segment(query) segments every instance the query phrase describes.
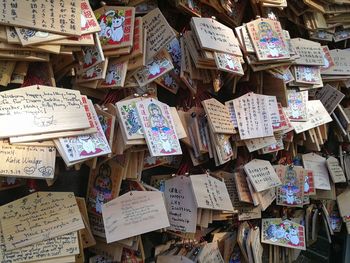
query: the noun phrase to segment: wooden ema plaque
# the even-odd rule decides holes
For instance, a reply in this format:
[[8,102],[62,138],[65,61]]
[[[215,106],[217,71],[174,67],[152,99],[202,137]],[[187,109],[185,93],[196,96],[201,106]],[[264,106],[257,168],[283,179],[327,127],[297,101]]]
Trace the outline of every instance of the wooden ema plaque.
[[[67,35],[80,36],[81,32],[81,27],[76,25],[81,25],[81,6],[74,0],[46,1],[48,0],[38,0],[34,2],[28,1],[21,1],[21,3],[4,1],[2,4],[2,11],[0,17],[0,23],[3,24],[29,28],[56,33]],[[64,18],[61,18],[63,14]]]
[[32,261],[41,262],[44,260],[48,260],[44,262],[49,262],[48,259],[57,260],[54,262],[58,262],[63,257],[79,254],[79,241],[77,232],[73,232],[64,235],[42,241],[25,247],[11,250],[6,250],[4,237],[1,232],[0,251],[0,258],[1,262],[18,262],[16,263]]
[[32,244],[79,230],[84,228],[84,224],[73,193],[65,192],[37,192],[30,195],[7,204],[0,207],[1,224],[5,240],[6,251],[27,246]]
[[1,162],[0,175],[3,176],[7,176],[29,178],[44,179],[53,178],[54,174],[56,154],[55,148],[51,146],[47,147],[26,146],[16,145],[12,145],[4,141],[0,141],[0,164]]
[[281,181],[277,175],[270,162],[262,160],[255,159],[243,166],[246,173],[256,192],[260,192],[268,189],[274,187],[281,185]]
[[207,115],[209,122],[210,127],[211,126],[212,130],[214,133],[235,134],[236,132],[233,126],[228,108],[224,105],[215,99],[213,98],[206,100],[202,101],[202,104]]
[[156,8],[143,17],[142,20],[144,28],[146,35],[146,60],[147,62],[156,55],[172,41],[176,36],[175,32],[170,26],[165,18],[159,9],[160,8]]
[[107,243],[118,241],[127,238],[156,230],[170,226],[162,192],[157,191],[131,191],[112,200],[102,206],[102,211],[103,219],[106,235]]
[[102,30],[98,33],[103,50],[122,48],[123,47],[131,47],[133,44],[134,24],[135,18],[135,7],[106,6],[105,6],[94,11],[94,13],[101,29]]
[[251,22],[247,23],[247,29],[251,38],[255,51],[257,56],[260,61],[267,60],[277,60],[286,59],[290,58],[289,50],[285,40],[283,32],[280,23],[277,21],[272,21],[274,20],[260,18]]
[[321,71],[322,75],[341,75],[341,76],[350,74],[350,52],[346,50],[336,49],[334,49],[329,51],[330,55],[333,59],[334,63],[334,66],[330,66],[330,67]]
[[[0,138],[5,138],[15,136],[37,134],[80,129],[85,129],[90,127],[82,102],[80,92],[74,90],[57,88],[46,86],[32,86],[28,87],[1,92],[0,97],[0,128]],[[20,125],[20,130],[19,128],[16,124]]]
[[291,39],[292,46],[294,47],[299,56],[295,61],[297,65],[322,66],[324,65],[323,50],[320,44],[319,43],[300,38],[293,38],[295,39]]
[[232,29],[226,26],[211,18],[202,18],[192,17],[191,24],[192,29],[196,32],[196,34],[199,43],[202,48],[205,49],[226,53],[238,56],[243,56],[239,46],[239,43],[234,34]]

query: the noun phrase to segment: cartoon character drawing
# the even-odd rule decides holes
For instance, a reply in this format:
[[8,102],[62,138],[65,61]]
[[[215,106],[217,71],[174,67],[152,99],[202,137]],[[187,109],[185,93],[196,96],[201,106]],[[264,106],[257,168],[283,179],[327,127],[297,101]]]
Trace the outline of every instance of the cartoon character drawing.
[[146,71],[150,72],[149,73],[148,79],[152,79],[160,75],[166,70],[169,64],[169,61],[166,59],[162,60],[164,61],[158,60],[159,61],[155,60],[153,61],[146,66]]
[[286,232],[286,237],[289,242],[294,245],[298,245],[300,241],[298,235],[298,233],[297,228],[296,230],[293,226],[289,226],[291,227],[289,228],[287,234]]
[[148,107],[152,133],[155,138],[156,143],[158,140],[158,143],[161,149],[160,152],[163,153],[172,153],[176,151],[172,146],[170,136],[172,132],[170,128],[169,129],[169,124],[167,120],[163,115],[161,110],[159,106],[154,103],[150,103]]
[[115,65],[115,67],[108,70],[106,75],[105,82],[106,84],[113,85],[120,81],[121,77],[118,74],[117,69],[117,65]]
[[276,32],[275,33],[269,23],[265,22],[260,22],[258,25],[258,30],[259,42],[260,46],[261,46],[268,50],[267,57],[272,58],[276,58],[281,57],[284,55],[281,51],[281,47],[283,44],[279,38]]
[[154,76],[160,73],[160,67],[156,62],[152,62],[149,66],[148,69],[151,75],[155,75]]
[[110,31],[110,27],[107,24],[107,17],[108,16],[104,15],[102,16],[101,17],[99,23],[101,30],[99,33],[99,37],[106,37],[108,32]]
[[294,168],[288,168],[285,175],[285,184],[281,187],[281,191],[284,193],[283,198],[284,199],[286,204],[290,204],[291,205],[296,204],[300,201],[297,195],[296,195],[300,190],[298,186],[297,185],[297,174],[295,170],[292,169]]
[[101,28],[101,30],[99,34],[100,38],[105,38],[105,41],[101,41],[104,43],[114,44],[118,43],[122,41],[124,36],[124,26],[125,18],[122,14],[117,11],[111,10],[109,10],[104,14],[100,16],[99,20],[99,24]]
[[102,164],[99,169],[98,174],[95,178],[93,186],[93,194],[95,197],[95,209],[96,213],[101,214],[102,212],[102,205],[106,202],[111,199],[112,191],[112,186],[113,186],[111,178],[111,169],[109,165],[107,164]]
[[117,16],[112,19],[111,36],[112,40],[116,42],[120,42],[124,35],[124,31],[123,26],[125,19],[125,17],[121,16]]
[[286,231],[283,226],[284,225],[279,225],[271,224],[266,231],[268,239],[269,239],[274,242],[275,242],[286,237]]
[[301,102],[297,102],[295,103],[291,103],[290,107],[291,109],[291,115],[293,119],[298,119],[303,118],[300,115],[300,105],[299,103]]
[[93,48],[89,48],[91,47],[84,49],[84,67],[87,67],[91,65],[96,62],[97,59],[95,58],[98,56],[98,52],[93,50],[95,49]]
[[83,149],[83,151],[81,151],[80,156],[87,156],[98,153],[102,152],[102,149],[97,147],[96,146],[93,139],[91,135],[80,135],[82,136],[78,136],[78,141],[81,145]]
[[303,75],[302,79],[305,81],[309,82],[313,82],[317,80],[314,77],[314,73],[312,68],[310,67],[304,67],[304,72],[302,73]]
[[237,66],[236,61],[232,58],[233,57],[227,54],[224,54],[226,62],[227,62],[226,68],[229,69],[233,70],[237,70]]
[[126,105],[122,106],[122,110],[123,110],[127,113],[125,123],[129,126],[129,130],[128,131],[129,135],[138,134],[143,134],[142,131],[142,127],[140,123],[139,118],[137,114],[135,103],[132,103],[127,106]]
[[279,57],[279,52],[280,52],[277,44],[279,43],[277,42],[272,40],[268,40],[267,42],[267,46],[269,50],[271,56],[274,57]]
[[99,73],[100,74],[102,72],[102,68],[98,67],[93,67],[89,69],[88,69],[83,76],[84,79],[88,79],[97,77]]
[[47,117],[41,117],[35,116],[34,119],[34,124],[39,127],[48,127],[52,125],[53,123],[53,116]]

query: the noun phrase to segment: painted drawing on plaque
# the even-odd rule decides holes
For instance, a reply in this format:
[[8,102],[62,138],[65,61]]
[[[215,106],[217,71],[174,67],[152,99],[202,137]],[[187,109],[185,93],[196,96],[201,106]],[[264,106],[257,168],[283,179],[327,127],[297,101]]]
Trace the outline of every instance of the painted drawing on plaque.
[[148,147],[152,156],[176,155],[182,153],[181,149],[177,135],[175,131],[174,123],[171,116],[169,106],[158,101],[151,99],[136,102],[138,114],[140,118],[143,129]]

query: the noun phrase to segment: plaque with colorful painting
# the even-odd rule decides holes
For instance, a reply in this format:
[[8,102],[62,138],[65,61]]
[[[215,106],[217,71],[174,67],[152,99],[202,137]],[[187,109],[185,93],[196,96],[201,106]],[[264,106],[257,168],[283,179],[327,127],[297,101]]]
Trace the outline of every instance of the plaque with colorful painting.
[[152,157],[157,156],[162,156],[177,155],[182,154],[181,148],[175,128],[173,119],[172,118],[169,106],[154,99],[146,99],[148,100],[143,100],[136,103],[137,110],[145,136],[149,151]]
[[280,165],[275,168],[276,172],[280,179],[282,183],[282,185],[276,188],[277,195],[276,204],[279,205],[294,207],[302,207],[304,199],[304,183],[305,185],[304,176],[304,172],[305,170],[301,167],[284,166]]
[[284,37],[280,22],[268,19],[259,18],[247,24],[247,28],[255,50],[257,56],[260,61],[265,60],[277,60],[286,59],[290,58],[289,50]]
[[295,80],[297,83],[314,84],[321,84],[322,82],[321,76],[320,67],[316,66],[309,66],[299,65],[294,67],[295,75]]
[[86,46],[82,47],[82,54],[81,59],[82,63],[79,69],[79,71],[87,70],[88,69],[95,66],[100,63],[104,61],[105,59],[100,42],[97,33],[95,36],[95,45],[93,46]]
[[330,53],[328,46],[321,46],[321,47],[323,51],[323,55],[324,65],[320,67],[321,73],[326,70],[334,66],[335,64],[333,59]]
[[241,76],[245,74],[244,73],[241,63],[240,58],[234,55],[229,54],[225,53],[221,53],[215,52],[214,54],[216,65],[218,68],[220,70],[239,75]]
[[288,106],[285,111],[290,121],[307,121],[308,116],[307,115],[307,109],[306,104],[308,100],[308,91],[306,91],[296,92],[295,90],[291,90],[290,92],[289,90],[287,96]]
[[175,37],[167,46],[167,50],[171,56],[174,67],[174,69],[155,80],[156,83],[173,93],[176,94],[180,86],[179,84],[180,80],[181,60],[181,49],[179,40]]
[[137,115],[136,102],[137,102],[141,100],[141,98],[137,98],[133,99],[127,100],[117,102],[116,104],[118,117],[120,121],[121,129],[124,137],[128,140],[143,139],[144,137],[140,120],[138,114]]
[[98,87],[105,88],[118,88],[123,87],[125,82],[127,70],[128,62],[126,61],[121,62],[117,59],[111,59],[108,63],[108,65],[105,78]]
[[111,49],[115,49],[123,47],[131,47],[133,44],[134,20],[135,20],[135,11],[134,7],[105,6],[101,8],[94,11],[96,17],[101,29],[99,35],[102,47],[104,50]]
[[88,82],[94,80],[101,80],[105,78],[106,74],[107,67],[108,63],[108,59],[106,59],[106,60],[92,67],[87,69],[80,74],[81,75],[77,75],[76,80],[77,83]]
[[104,155],[111,153],[110,147],[96,113],[91,101],[89,101],[89,108],[93,118],[95,125],[97,129],[97,133],[84,135],[61,138],[58,139],[60,144],[64,151],[64,154],[68,157],[69,162],[73,162],[86,159],[93,157]]
[[289,220],[283,220],[280,218],[263,218],[262,222],[261,243],[264,243],[279,246],[291,248],[304,250],[306,249],[305,238],[305,233],[304,226],[293,222]]
[[121,181],[120,174],[118,174],[118,164],[114,161],[110,161],[99,164],[96,169],[91,169],[90,173],[90,177],[88,190],[87,197],[87,209],[89,214],[102,215],[102,205],[116,197],[119,193],[120,185],[118,185]]
[[165,74],[174,68],[170,55],[165,51],[163,50],[151,60],[148,62],[146,66],[142,67],[136,72],[134,76],[140,86],[143,86],[150,83],[151,82]]

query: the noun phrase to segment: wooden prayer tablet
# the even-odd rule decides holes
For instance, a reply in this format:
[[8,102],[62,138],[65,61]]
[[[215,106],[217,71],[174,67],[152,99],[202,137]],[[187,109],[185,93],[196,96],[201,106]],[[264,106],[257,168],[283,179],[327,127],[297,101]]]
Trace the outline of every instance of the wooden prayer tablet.
[[135,7],[109,6],[104,6],[94,11],[94,13],[101,29],[99,33],[100,41],[103,49],[105,50],[122,48],[123,47],[131,47],[133,44],[134,24],[135,16]]
[[269,97],[252,93],[248,93],[238,98],[233,100],[233,103],[239,131],[240,138],[243,140],[264,137],[273,136],[273,129],[271,121],[271,116],[269,113]]
[[331,66],[327,69],[322,70],[322,75],[349,75],[350,73],[350,51],[346,50],[336,49],[334,49],[329,51],[330,55],[332,58],[334,62],[334,66]]
[[326,84],[322,89],[317,91],[316,94],[315,98],[320,100],[330,115],[332,113],[342,100],[345,96],[342,92],[328,84]]
[[214,133],[235,134],[236,132],[233,126],[233,125],[228,108],[223,104],[213,98],[212,98],[202,101],[202,103],[203,107],[207,115],[209,123]]
[[59,258],[71,255],[75,255],[79,254],[79,243],[77,231],[42,241],[25,247],[11,250],[6,250],[4,237],[1,233],[0,252],[0,262],[16,262],[18,263],[31,261],[40,262],[46,259],[54,259],[59,260]]
[[314,185],[315,189],[327,190],[331,190],[331,188],[327,166],[326,158],[314,153],[307,153],[309,154],[304,154],[302,155],[303,165],[305,169],[313,171]]
[[282,182],[282,185],[277,187],[276,190],[277,195],[276,202],[277,205],[287,206],[294,207],[303,207],[304,199],[304,184],[305,186],[304,172],[305,170],[301,167],[293,166],[288,166],[278,165],[275,169],[277,174]]
[[190,178],[191,180],[193,193],[195,198],[197,207],[200,208],[210,209],[214,210],[218,210],[233,211],[233,207],[225,183],[211,176],[204,174],[198,175],[191,175]]
[[304,226],[296,223],[289,220],[283,220],[280,218],[263,218],[262,223],[261,242],[267,244],[278,246],[287,247],[297,249],[306,250],[305,233]]
[[106,59],[106,60],[82,72],[78,75],[76,77],[76,83],[78,83],[89,82],[95,80],[101,80],[105,79],[106,75],[107,67],[108,63],[108,59]]
[[230,54],[238,56],[243,56],[239,46],[239,43],[234,34],[232,29],[211,18],[204,18],[192,17],[191,24],[192,30],[196,32],[196,35],[201,48]]
[[244,165],[244,170],[253,186],[256,192],[260,192],[268,189],[274,187],[279,186],[281,185],[281,181],[277,175],[270,162],[268,161],[255,159]]
[[64,151],[61,155],[64,154],[70,162],[78,161],[93,157],[104,155],[111,153],[110,147],[103,130],[96,112],[91,101],[89,101],[89,107],[94,125],[97,129],[97,133],[92,134],[88,135],[84,135],[71,137],[59,138],[57,142],[55,139],[55,144],[60,144]]
[[170,43],[176,36],[175,32],[168,23],[166,19],[158,8],[156,8],[141,18],[143,23],[143,24],[146,35],[146,60],[147,62],[156,55]]
[[[2,6],[2,12],[0,18],[0,23],[3,24],[16,26],[29,28],[61,34],[79,36],[81,33],[81,6],[76,1],[72,0],[50,1],[42,0],[38,0],[33,4],[32,2],[26,1],[19,3],[4,3]],[[65,15],[65,19],[60,18],[63,13]]]
[[312,101],[307,101],[307,105],[306,103],[307,108],[308,120],[304,122],[291,122],[291,124],[297,134],[311,129],[321,125],[332,121],[332,119],[320,100],[310,100]]
[[328,170],[332,179],[333,183],[347,182],[345,181],[347,181],[343,170],[340,165],[338,159],[332,156],[326,160]]
[[289,50],[285,40],[283,32],[281,27],[280,22],[268,19],[260,18],[248,23],[247,24],[247,29],[255,50],[257,56],[260,61],[269,60],[277,60],[286,59],[290,58]]
[[145,66],[142,66],[135,72],[134,77],[137,81],[140,87],[141,86],[145,86],[145,85],[150,83],[168,72],[174,68],[171,57],[170,57],[169,53],[163,50],[156,55],[151,59],[148,62]]
[[212,262],[219,263],[224,263],[222,256],[218,247],[218,242],[211,242],[213,243],[209,243],[205,244],[203,248],[202,248],[198,257],[198,262],[203,263],[214,263]]
[[234,174],[235,182],[238,195],[239,201],[252,204],[253,202],[252,196],[249,189],[248,185],[247,178],[243,171],[239,171]]
[[81,0],[80,7],[81,5],[81,34],[89,34],[99,32],[101,31],[101,29],[97,20],[90,5],[89,0]]
[[111,59],[108,61],[108,65],[107,69],[106,76],[99,86],[99,87],[104,88],[117,88],[124,87],[128,64],[128,61],[126,61],[120,62],[118,58],[116,59]]
[[318,85],[322,84],[322,81],[320,69],[318,66],[311,66],[297,65],[292,69],[294,69],[295,77],[295,82],[299,84],[309,84]]
[[215,61],[218,68],[220,70],[235,74],[242,76],[244,75],[244,72],[241,63],[240,58],[237,56],[225,53],[214,52]]
[[0,127],[0,138],[5,138],[14,136],[38,134],[52,132],[72,130],[89,128],[89,124],[81,99],[80,91],[38,85],[6,91],[0,93]]
[[6,250],[11,250],[16,249],[49,239],[73,232],[85,228],[76,202],[74,194],[69,192],[37,192],[30,195],[7,204],[0,207],[1,225],[5,241]]
[[295,60],[296,65],[303,65],[316,66],[316,65],[320,66],[324,66],[323,50],[321,46],[318,42],[315,42],[308,40],[300,38],[293,38],[295,39],[291,39],[292,46],[294,47],[299,56],[300,57]]
[[82,47],[82,54],[83,55],[79,56],[79,60],[82,60],[82,62],[78,69],[78,73],[79,73],[92,67],[97,65],[105,60],[104,53],[103,53],[98,34],[95,34],[95,41],[96,45],[94,46],[86,46]]
[[143,139],[144,137],[140,120],[138,114],[137,115],[136,102],[137,102],[141,100],[141,98],[135,98],[133,99],[127,100],[123,100],[116,103],[117,113],[121,128],[123,136],[127,142],[127,140],[130,140]]
[[150,153],[152,157],[157,156],[164,156],[177,155],[182,154],[181,148],[171,114],[169,106],[155,99],[149,99],[145,100],[142,100],[136,103],[137,112],[138,114],[148,147]]
[[244,140],[244,142],[249,151],[249,152],[253,152],[276,143],[276,140],[274,136],[270,136],[268,137],[264,137],[252,139]]
[[196,228],[197,210],[196,203],[194,199],[191,186],[191,181],[189,177],[183,176],[175,176],[177,177],[165,181],[165,185],[164,194],[170,225],[169,229],[177,232],[178,231],[184,233],[196,233]]
[[296,122],[299,121],[307,121],[308,117],[307,111],[308,91],[306,91],[296,92],[295,90],[291,90],[287,92],[288,104],[288,108],[286,108],[285,112],[290,121]]
[[216,176],[224,179],[225,184],[229,195],[233,206],[234,208],[235,209],[240,206],[240,201],[238,196],[238,192],[235,181],[235,175],[236,174],[223,171],[219,171],[212,173]]
[[170,226],[162,192],[157,191],[131,191],[112,200],[102,206],[102,214],[106,235],[107,243],[110,243],[138,235],[156,230],[168,227]]
[[44,179],[53,178],[54,174],[56,154],[56,149],[53,147],[44,147],[28,146],[12,145],[7,142],[0,140],[0,161],[1,165],[0,170],[0,176],[8,176],[28,178]]

